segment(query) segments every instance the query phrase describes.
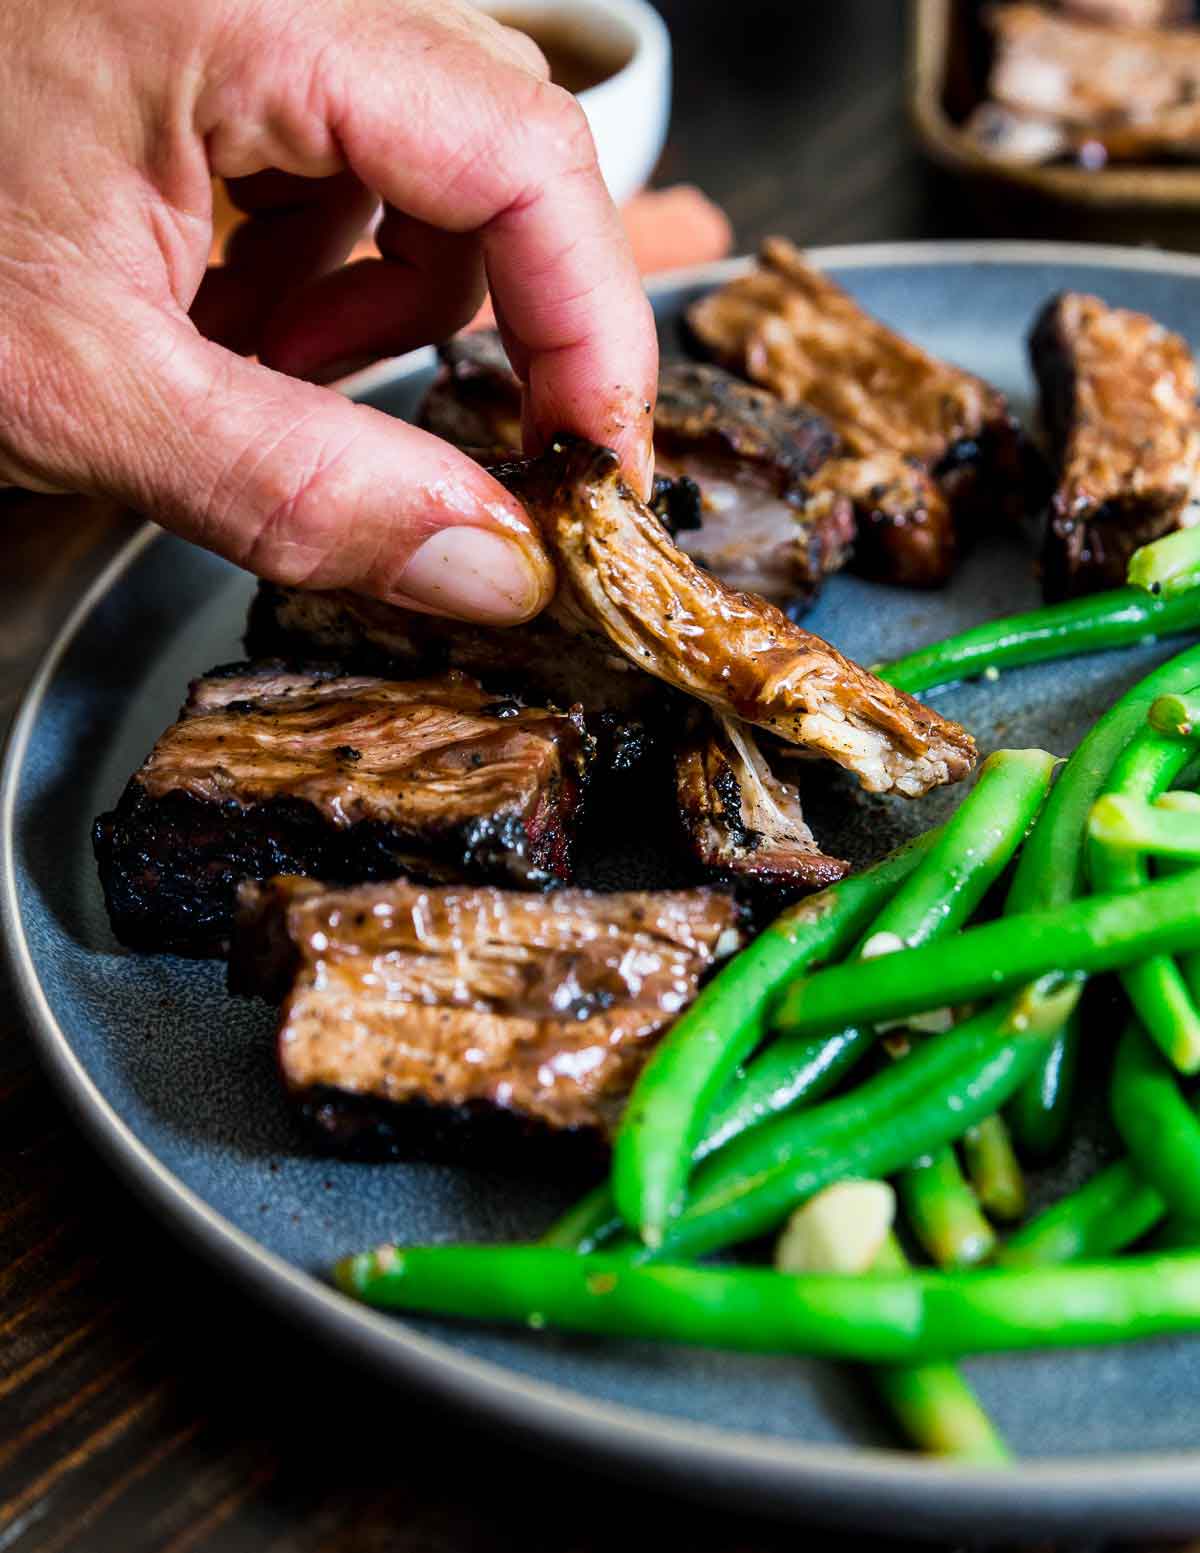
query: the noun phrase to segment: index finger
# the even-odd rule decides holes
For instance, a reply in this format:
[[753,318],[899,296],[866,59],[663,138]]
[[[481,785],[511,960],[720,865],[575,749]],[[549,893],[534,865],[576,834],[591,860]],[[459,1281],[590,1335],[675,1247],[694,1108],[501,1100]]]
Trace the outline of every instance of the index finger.
[[621,222],[601,176],[587,120],[572,96],[465,37],[461,28],[433,29],[428,48],[413,49],[410,23],[390,7],[391,26],[381,10],[378,32],[358,24],[336,66],[339,88],[324,113],[352,170],[387,203],[448,232],[479,232],[496,309],[515,366],[528,385],[528,427],[535,443],[566,430],[616,449],[632,482],[645,491],[652,471],[651,436],[659,357],[653,319]]

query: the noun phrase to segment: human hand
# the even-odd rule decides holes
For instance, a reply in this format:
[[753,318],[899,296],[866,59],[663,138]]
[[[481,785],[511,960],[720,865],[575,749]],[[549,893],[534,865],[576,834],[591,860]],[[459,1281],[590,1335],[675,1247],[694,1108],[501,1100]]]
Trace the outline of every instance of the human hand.
[[[0,9],[0,483],[113,494],[186,537],[280,584],[355,589],[413,607],[504,624],[530,617],[548,602],[554,574],[526,514],[494,479],[448,444],[310,382],[341,358],[390,355],[451,334],[476,312],[487,278],[512,362],[527,384],[526,431],[532,448],[562,429],[617,448],[634,483],[648,484],[657,354],[652,320],[577,102],[549,82],[537,47],[461,0],[16,0]],[[211,241],[211,174],[222,175],[249,218],[235,233],[225,267],[204,274]],[[380,199],[385,203],[377,240],[383,257],[338,269]]]

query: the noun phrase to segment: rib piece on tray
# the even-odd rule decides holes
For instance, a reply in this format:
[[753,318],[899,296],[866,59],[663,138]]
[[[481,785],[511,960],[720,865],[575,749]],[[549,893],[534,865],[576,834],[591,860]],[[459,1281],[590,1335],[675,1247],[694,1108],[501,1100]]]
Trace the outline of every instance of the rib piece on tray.
[[666,365],[661,372],[655,420],[656,468],[660,475],[692,479],[702,495],[698,527],[675,532],[677,545],[731,586],[777,601],[813,596],[825,576],[843,566],[854,539],[854,513],[847,498],[835,492],[825,501],[810,500],[810,481],[833,455],[838,442],[828,423],[805,406],[786,405],[770,392],[750,386],[719,368],[695,364]]
[[[817,484],[823,492],[837,484],[854,503],[860,526],[856,565],[870,575],[932,586],[946,581],[957,557],[956,527],[987,506],[1009,513],[1022,505],[1025,470],[1019,432],[1002,395],[980,379],[933,357],[865,312],[848,294],[816,269],[786,239],[770,238],[762,246],[757,269],[693,303],[686,317],[691,338],[708,357],[778,395],[788,405],[808,405],[826,418],[842,442],[844,460],[820,472]],[[855,461],[885,461],[881,470],[855,470]]]
[[[656,466],[660,476],[689,479],[699,487],[700,503],[694,521],[674,522],[678,492],[665,491],[666,511],[657,506],[680,547],[733,586],[757,592],[775,601],[812,597],[824,576],[843,566],[854,539],[854,513],[845,493],[833,490],[819,500],[809,500],[808,484],[835,451],[838,441],[826,420],[802,405],[791,405],[717,367],[676,362],[662,367],[655,419]],[[456,338],[441,348],[442,367],[419,412],[420,425],[462,447],[521,451],[521,388],[495,331],[477,331]]]
[[[1035,4],[990,6],[984,14],[995,44],[988,88],[991,101],[981,105],[969,127],[986,149],[1005,155],[1010,144],[1032,143],[1039,128],[1046,144],[1042,160],[1087,146],[1109,158],[1140,160],[1166,152],[1200,154],[1200,34],[1194,29],[1113,26],[1054,14]],[[1001,122],[996,107],[1011,116],[1008,134],[998,137],[989,127]]]
[[680,744],[676,754],[676,789],[681,819],[690,848],[703,867],[718,879],[785,899],[834,882],[848,873],[849,864],[823,854],[804,818],[797,789],[775,775],[749,727],[727,717],[705,717]]
[[514,1143],[554,1139],[589,1157],[603,1151],[640,1069],[659,1034],[694,997],[703,972],[738,946],[737,909],[728,896],[708,890],[600,894],[572,889],[539,895],[484,888],[424,888],[402,881],[339,890],[309,881],[287,878],[244,887],[229,974],[232,989],[284,999],[279,1034],[279,1063],[289,1095],[334,1146],[355,1152],[504,1161]]
[[966,774],[975,759],[974,743],[963,729],[868,673],[760,597],[733,590],[678,549],[654,514],[625,487],[613,452],[563,438],[541,457],[492,469],[537,521],[557,564],[560,585],[549,610],[562,626],[586,639],[608,640],[633,664],[720,713],[764,727],[784,740],[852,770],[866,789],[915,796]]
[[1047,596],[1055,599],[1124,584],[1132,550],[1200,518],[1194,503],[1200,478],[1200,429],[1196,408],[1197,379],[1193,357],[1186,342],[1146,315],[1110,307],[1095,296],[1070,292],[1051,299],[1036,322],[1030,338],[1031,357],[1041,392],[1041,415],[1059,474],[1046,535],[1043,566]]
[[95,848],[114,932],[130,947],[201,954],[221,952],[229,935],[238,883],[287,871],[349,882],[412,873],[420,877],[502,879],[534,884],[569,875],[572,832],[589,753],[580,717],[493,703],[478,685],[460,674],[402,684],[326,671],[296,672],[277,664],[248,664],[217,671],[195,682],[179,720],[162,735],[113,810],[95,822]]

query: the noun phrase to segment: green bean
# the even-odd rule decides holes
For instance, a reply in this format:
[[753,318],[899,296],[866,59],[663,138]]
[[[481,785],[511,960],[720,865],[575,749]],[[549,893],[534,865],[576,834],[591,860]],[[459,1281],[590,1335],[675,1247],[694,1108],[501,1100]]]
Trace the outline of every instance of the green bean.
[[996,1238],[960,1168],[953,1146],[948,1144],[918,1158],[898,1173],[894,1183],[912,1233],[933,1261],[940,1267],[967,1267],[986,1260],[994,1249]]
[[[861,932],[864,925],[898,886],[915,870],[937,841],[940,831],[931,831],[900,847],[882,861],[781,915],[762,936],[768,938],[759,968],[770,972],[778,965],[776,955],[784,939],[785,951],[780,958],[793,968],[786,947],[786,936],[795,934],[797,955],[819,957],[834,953]],[[611,1180],[606,1180],[571,1208],[545,1233],[541,1243],[587,1252],[610,1240],[624,1226],[612,1192]],[[697,1161],[725,1140],[708,1124],[694,1154]],[[831,1085],[837,1075],[831,1074],[822,1086],[823,1073],[796,1076],[799,1084],[815,1093]],[[715,978],[713,986],[740,967],[741,956]],[[737,984],[744,994],[750,991],[749,981],[739,969]],[[743,1005],[738,1012],[745,1019],[751,1009]],[[753,953],[761,939],[745,953]]]
[[1022,1218],[1026,1210],[1026,1195],[1024,1179],[1014,1153],[1008,1131],[1001,1117],[994,1115],[969,1128],[963,1135],[962,1146],[967,1171],[981,1207],[993,1217],[1008,1223]]
[[[1151,672],[1124,694],[1087,733],[1063,769],[1019,857],[1005,908],[1009,914],[1060,908],[1082,893],[1086,883],[1085,842],[1088,815],[1122,750],[1140,730],[1151,706],[1159,696],[1187,691],[1200,680],[1200,648],[1191,648]],[[1050,1049],[1043,1064],[1014,1099],[1008,1117],[1018,1144],[1036,1158],[1047,1157],[1062,1142],[1068,1122],[1077,1063],[1078,1030],[1068,1027]]]
[[699,1162],[743,1133],[782,1112],[826,1095],[862,1057],[869,1038],[865,1031],[855,1026],[818,1039],[776,1039],[762,1050],[735,1081],[730,1084],[710,1114],[693,1160]]
[[610,1182],[607,1178],[568,1210],[542,1235],[539,1244],[584,1254],[592,1252],[622,1232],[624,1227],[612,1195]]
[[1181,1093],[1175,1076],[1141,1028],[1135,1022],[1127,1028],[1118,1046],[1111,1089],[1112,1117],[1137,1172],[1158,1194],[1174,1217],[1200,1224],[1200,1121]]
[[1200,695],[1193,691],[1159,696],[1150,707],[1148,716],[1151,726],[1160,733],[1190,739],[1200,727]]
[[584,1257],[551,1247],[438,1246],[403,1249],[384,1247],[344,1259],[333,1272],[342,1291],[375,1306],[466,1318],[757,1352],[798,1353],[871,1362],[908,1364],[977,1353],[1104,1344],[1200,1330],[1200,1253],[1185,1252],[1076,1267],[869,1275],[788,1275],[766,1270],[635,1264],[613,1256]]
[[915,694],[995,671],[1113,648],[1137,645],[1147,640],[1200,630],[1200,593],[1188,592],[1172,598],[1154,597],[1132,586],[1037,609],[976,626],[892,662],[875,666],[875,674],[902,690]]
[[[1024,1266],[1072,1260],[1098,1259],[1112,1254],[1143,1238],[1163,1217],[1167,1208],[1161,1195],[1128,1159],[1116,1162],[1097,1173],[1077,1191],[1059,1201],[1012,1234],[994,1255],[997,1265]],[[1157,1158],[1157,1140],[1147,1137],[1146,1146]],[[1199,1125],[1189,1115],[1189,1126]]]
[[1014,1140],[1026,1154],[1036,1160],[1047,1159],[1062,1148],[1070,1124],[1082,1030],[1076,1013],[1050,1045],[1048,1053],[1010,1101],[1005,1114]]
[[1131,555],[1127,570],[1127,583],[1155,595],[1170,598],[1200,586],[1200,529],[1193,527],[1180,530],[1139,548]]
[[[664,1224],[681,1203],[696,1146],[709,1111],[735,1069],[761,1039],[767,996],[785,974],[805,967],[792,945],[789,934],[790,963],[776,952],[758,976],[759,999],[746,998],[740,960],[773,955],[761,939],[711,984],[659,1044],[635,1085],[616,1137],[613,1161],[613,1192],[626,1223],[649,1244],[657,1244]],[[986,759],[973,789],[891,901],[884,904],[873,922],[871,942],[892,936],[903,942],[923,942],[950,930],[973,913],[984,893],[1019,845],[1044,798],[1056,761],[1043,750],[1002,750]]]
[[1089,823],[1089,839],[1113,851],[1128,851],[1200,862],[1200,814],[1186,814],[1165,809],[1158,804],[1117,793],[1103,795],[1094,805]]
[[989,889],[1018,848],[1043,803],[1058,759],[1041,749],[997,750],[984,761],[973,789],[943,827],[935,843],[892,900],[884,905],[872,923],[866,949],[876,937],[893,935],[911,948],[937,937],[968,922]]
[[1193,647],[1162,665],[1131,687],[1089,731],[1065,765],[1019,857],[1006,909],[1016,914],[1062,906],[1083,892],[1086,882],[1084,847],[1089,812],[1108,781],[1112,768],[1132,738],[1141,731],[1150,707],[1159,696],[1189,690],[1200,681],[1200,647]]
[[[981,1465],[1003,1465],[1011,1459],[1009,1450],[961,1373],[947,1362],[927,1362],[922,1364],[876,1366],[871,1370],[876,1389],[906,1435],[921,1451]],[[910,1265],[895,1237],[890,1234],[874,1265],[874,1273],[900,1275],[910,1271]]]
[[839,954],[854,941],[892,893],[938,842],[936,833],[905,846],[869,870],[846,879],[784,912],[748,947],[714,977],[659,1044],[630,1096],[616,1139],[613,1164],[613,1193],[627,1223],[636,1229],[645,1223],[651,1230],[665,1220],[682,1191],[707,1111],[739,1064],[763,1038],[767,1007],[779,986],[815,961]]
[[[1188,1073],[1200,1068],[1200,1015],[1177,963],[1166,950],[1153,950],[1120,967],[1123,987],[1147,1030],[1176,1066]],[[1134,737],[1114,765],[1104,793],[1152,799],[1165,790],[1191,759],[1193,742],[1163,736],[1147,725]],[[1092,840],[1087,853],[1093,887],[1102,892],[1136,891],[1149,877],[1148,865],[1140,855]]]
[[1161,794],[1156,801],[1156,808],[1192,817],[1200,815],[1200,793],[1186,790],[1171,790]]
[[1163,1200],[1143,1180],[1130,1163],[1123,1159],[1101,1170],[1078,1190],[1063,1198],[1013,1233],[998,1249],[993,1261],[1004,1267],[1024,1267],[1100,1259],[1122,1250],[1139,1240],[1164,1216]]
[[[1191,791],[1173,790],[1162,794],[1157,801],[1157,807],[1191,817],[1200,814],[1200,794]],[[1180,957],[1180,968],[1184,981],[1195,1003],[1200,1006],[1200,953],[1191,953]],[[1159,861],[1161,872],[1168,873],[1185,869],[1188,865],[1167,859]]]
[[1055,976],[1025,988],[1010,1005],[993,1005],[847,1093],[812,1109],[778,1117],[744,1136],[698,1167],[684,1211],[667,1225],[661,1245],[638,1254],[692,1257],[765,1233],[801,1203],[835,1180],[885,1176],[957,1137],[1005,1101],[1036,1060],[1042,1043],[1064,1021],[1078,994],[1078,984]]
[[1099,896],[1075,902],[1061,909],[1013,916],[972,928],[949,940],[878,957],[866,963],[832,966],[794,984],[775,1013],[774,1022],[781,1031],[810,1035],[847,1025],[890,1019],[1005,992],[1056,969],[1090,973],[1113,970],[1145,960],[1149,956],[1200,948],[1200,915],[1196,909],[1197,882],[1193,871],[1125,894]]
[[[957,931],[970,918],[1019,845],[1043,800],[1055,759],[1042,751],[999,751],[985,762],[975,785],[912,874],[875,919],[858,951],[891,935],[909,945],[925,943]],[[773,1115],[828,1092],[874,1043],[873,1029],[852,1027],[816,1040],[780,1038],[766,1047],[710,1111],[704,1139],[695,1157],[701,1158]]]

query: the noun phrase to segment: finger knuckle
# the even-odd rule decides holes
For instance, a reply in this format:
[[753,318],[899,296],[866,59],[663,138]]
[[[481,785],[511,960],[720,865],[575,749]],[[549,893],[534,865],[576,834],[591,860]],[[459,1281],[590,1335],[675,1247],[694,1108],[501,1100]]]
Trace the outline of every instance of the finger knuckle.
[[538,165],[559,173],[593,169],[596,164],[596,152],[589,122],[577,99],[562,88],[548,81],[531,82],[530,99],[521,114],[520,121],[524,134],[535,143]]

